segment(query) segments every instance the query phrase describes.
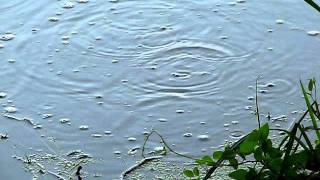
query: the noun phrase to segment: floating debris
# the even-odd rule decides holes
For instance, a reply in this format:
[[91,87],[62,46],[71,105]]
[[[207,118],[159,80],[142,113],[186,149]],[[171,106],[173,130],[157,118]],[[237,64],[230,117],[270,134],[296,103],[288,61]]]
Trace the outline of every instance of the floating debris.
[[59,21],[59,18],[57,17],[50,17],[47,19],[51,22],[55,22]]
[[0,36],[0,40],[4,41],[8,41],[14,39],[15,37],[16,36],[10,33],[6,33]]
[[186,133],[182,135],[185,137],[192,137],[193,136],[192,133]]
[[5,98],[7,95],[8,94],[4,92],[0,92],[0,98]]
[[87,125],[80,125],[79,128],[81,130],[88,130],[89,128],[89,126]]
[[71,120],[68,118],[62,118],[58,121],[63,124],[68,123],[70,123]]
[[161,152],[165,151],[165,147],[161,146],[157,146],[159,147],[155,147],[154,150],[156,153],[163,153]]
[[17,112],[18,109],[17,108],[12,106],[7,106],[9,107],[5,107],[4,110],[8,113],[13,113]]
[[307,34],[311,36],[316,36],[320,34],[320,32],[318,31],[308,31]]
[[207,135],[198,135],[197,138],[202,141],[207,141],[209,138],[209,136]]
[[140,148],[141,147],[134,147],[128,151],[128,155],[135,155],[137,153]]

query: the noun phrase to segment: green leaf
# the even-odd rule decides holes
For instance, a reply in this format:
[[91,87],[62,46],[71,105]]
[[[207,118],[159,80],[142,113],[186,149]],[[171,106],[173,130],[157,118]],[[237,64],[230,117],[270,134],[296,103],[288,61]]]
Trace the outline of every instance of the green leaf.
[[233,159],[229,159],[229,162],[231,166],[235,169],[239,168],[238,167],[238,162],[235,158]]
[[193,169],[193,173],[195,176],[199,176],[200,172],[199,174],[199,170],[198,167],[194,167]]
[[183,172],[185,176],[190,177],[194,177],[194,175],[193,171],[189,170],[184,170],[184,172]]
[[246,170],[242,169],[237,169],[239,170],[234,171],[229,174],[229,177],[236,180],[246,180],[246,176],[248,172]]
[[256,148],[254,152],[254,158],[258,161],[262,161],[263,159],[263,153],[261,148],[259,147],[260,148]]
[[310,79],[308,85],[308,90],[310,91],[314,90],[313,89],[314,82],[313,79]]
[[196,163],[200,165],[202,165],[206,163],[205,161],[201,159],[199,159],[195,160]]
[[[318,129],[318,127],[315,116],[313,108],[311,105],[311,104],[306,91],[301,81],[300,82],[301,88],[303,93],[306,104],[307,105],[309,114],[312,121],[312,123],[315,129]],[[320,140],[320,134],[319,130],[315,130],[318,140]]]
[[202,159],[207,165],[212,166],[214,163],[213,159],[209,156],[203,156]]
[[218,160],[222,157],[223,153],[222,151],[215,151],[213,154],[213,159]]
[[277,159],[273,159],[270,163],[270,168],[277,172],[280,172],[282,165],[282,159],[280,158],[275,158]]
[[255,148],[258,144],[257,141],[243,141],[245,142],[241,143],[239,151],[242,154],[247,155],[253,153],[253,152]]
[[266,140],[268,138],[269,132],[269,127],[268,123],[267,123],[263,125],[259,130],[260,137],[262,140]]

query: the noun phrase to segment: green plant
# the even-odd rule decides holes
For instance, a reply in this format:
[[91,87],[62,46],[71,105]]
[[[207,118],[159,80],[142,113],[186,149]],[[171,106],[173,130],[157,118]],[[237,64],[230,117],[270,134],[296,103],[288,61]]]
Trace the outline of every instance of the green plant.
[[[320,179],[320,135],[318,125],[320,118],[320,113],[317,99],[316,82],[314,78],[309,80],[307,90],[300,81],[300,83],[307,109],[301,118],[295,122],[293,127],[289,130],[272,128],[267,124],[260,125],[257,90],[256,91],[256,111],[259,127],[248,134],[232,145],[227,145],[223,151],[216,151],[210,156],[207,155],[194,161],[198,165],[192,169],[186,169],[183,174],[191,180],[197,180],[203,177],[203,180],[209,179],[217,168],[223,166],[230,166],[234,169],[229,175],[232,179],[239,180],[251,180],[255,179],[260,180],[304,179]],[[269,138],[269,131],[281,131],[285,134],[280,143],[276,144]],[[304,127],[304,125],[308,114],[311,119],[312,125]],[[312,143],[309,132],[315,132],[316,136],[316,140]],[[208,170],[203,175],[199,171],[201,166]],[[249,164],[245,169],[238,167],[242,164]]]

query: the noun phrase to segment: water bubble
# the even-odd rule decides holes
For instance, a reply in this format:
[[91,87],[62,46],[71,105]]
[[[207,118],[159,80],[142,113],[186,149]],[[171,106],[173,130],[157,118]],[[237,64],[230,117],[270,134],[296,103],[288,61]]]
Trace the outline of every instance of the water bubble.
[[69,118],[62,118],[58,121],[63,124],[68,123],[71,121]]
[[258,91],[260,92],[258,93],[264,94],[268,92],[268,90],[262,89]]
[[8,94],[4,92],[0,92],[0,98],[5,98],[7,95]]
[[15,37],[16,36],[10,33],[6,33],[0,36],[0,40],[4,41],[8,41],[14,39]]
[[50,17],[47,19],[51,22],[55,22],[59,21],[59,18],[57,17]]
[[121,151],[114,151],[114,154],[119,155],[121,154]]
[[127,140],[132,142],[137,140],[135,139],[137,138],[132,137],[129,137]]
[[61,39],[64,40],[69,40],[70,37],[68,36],[62,36]]
[[274,87],[276,85],[273,83],[268,83],[267,82],[266,87]]
[[233,121],[230,123],[234,124],[232,125],[239,124],[239,121]]
[[276,22],[276,24],[284,24],[284,20],[280,19],[277,19]]
[[111,135],[113,133],[110,131],[105,131],[103,132],[107,135]]
[[165,118],[159,118],[158,121],[161,122],[167,122],[167,119]]
[[112,60],[112,63],[118,63],[120,61],[116,60]]
[[232,138],[236,138],[236,139],[240,138],[244,136],[244,132],[239,130],[235,130],[230,132],[230,137]]
[[69,41],[65,40],[63,40],[62,43],[64,45],[69,45],[71,43]]
[[225,123],[224,126],[225,127],[229,127],[231,125],[229,123]]
[[11,63],[15,63],[17,61],[14,59],[8,59],[8,62]]
[[74,3],[70,2],[65,2],[62,7],[66,9],[69,9],[74,7]]
[[4,110],[8,113],[13,113],[17,112],[18,109],[17,108],[12,106],[7,106],[9,107],[5,107]]
[[207,141],[209,138],[209,136],[207,135],[198,135],[197,138],[201,141]]
[[95,133],[90,135],[93,137],[96,138],[101,138],[102,136],[102,135],[98,133]]
[[78,3],[88,3],[90,1],[88,0],[77,0]]
[[318,31],[308,31],[307,34],[311,36],[315,36],[319,35],[320,32]]
[[5,46],[2,44],[0,44],[0,49],[4,48]]
[[175,111],[177,112],[175,113],[179,113],[180,114],[186,112],[184,110],[180,109]]
[[79,128],[81,130],[88,130],[89,128],[89,126],[87,125],[80,125]]
[[240,3],[245,3],[247,1],[245,0],[238,0],[235,2]]
[[250,101],[255,99],[255,97],[251,96],[247,97],[248,101],[249,99]]
[[52,114],[46,113],[48,114],[43,114],[42,117],[42,119],[45,119],[50,118],[54,115]]
[[185,137],[192,137],[192,133],[186,133],[182,135]]

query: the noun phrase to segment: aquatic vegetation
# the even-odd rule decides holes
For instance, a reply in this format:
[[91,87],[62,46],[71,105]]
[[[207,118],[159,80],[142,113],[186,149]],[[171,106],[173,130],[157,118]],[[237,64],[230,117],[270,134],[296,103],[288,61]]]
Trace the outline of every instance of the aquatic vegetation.
[[[237,141],[233,143],[227,143],[223,150],[216,151],[211,155],[205,155],[200,158],[196,158],[177,152],[168,145],[159,132],[153,131],[147,135],[146,139],[142,149],[142,156],[146,158],[144,153],[146,144],[151,135],[155,134],[160,137],[163,148],[158,154],[165,155],[169,152],[179,156],[194,160],[196,165],[190,169],[185,169],[183,172],[186,177],[191,180],[207,180],[220,168],[226,166],[234,168],[229,174],[230,178],[237,180],[266,179],[264,180],[283,179],[320,179],[320,135],[318,125],[320,118],[320,113],[319,104],[317,98],[316,81],[314,78],[309,80],[307,89],[302,83],[300,83],[307,109],[301,117],[293,123],[293,127],[289,129],[271,128],[268,123],[261,124],[258,102],[258,82],[256,82],[256,106],[255,113],[257,117],[258,124],[258,128],[254,130]],[[275,142],[270,136],[271,131],[278,132],[282,135],[279,142]],[[315,133],[316,136],[312,136],[311,133]]]
[[[318,125],[320,118],[320,112],[317,99],[316,88],[316,83],[315,79],[310,79],[307,90],[301,82],[301,87],[307,107],[307,109],[300,119],[294,122],[293,127],[288,130],[284,129],[270,128],[268,123],[261,125],[260,121],[259,108],[256,97],[256,113],[259,127],[248,134],[233,144],[227,144],[223,151],[215,151],[211,156],[207,155],[195,160],[196,166],[192,169],[188,169],[184,170],[184,175],[190,179],[199,179],[203,177],[204,180],[209,179],[214,172],[221,166],[231,166],[234,170],[228,175],[233,179],[239,180],[260,179],[300,179],[304,178],[311,179],[319,179],[320,161],[320,137]],[[286,133],[278,144],[273,142],[269,135],[270,131],[276,131]],[[314,132],[316,135],[316,139],[313,143],[309,132]],[[311,119],[312,125],[306,125],[307,114]],[[206,172],[200,172],[199,169],[204,166],[208,169]],[[248,164],[247,168],[238,168],[243,164]]]
[[93,161],[92,156],[80,150],[74,150],[64,154],[39,153],[28,155],[24,157],[14,156],[16,159],[21,161],[24,165],[26,170],[33,174],[33,179],[36,179],[40,177],[51,176],[55,177],[62,180],[72,179],[76,178],[80,180],[84,177],[90,175],[86,172],[82,172],[83,167],[82,166],[87,164]]

